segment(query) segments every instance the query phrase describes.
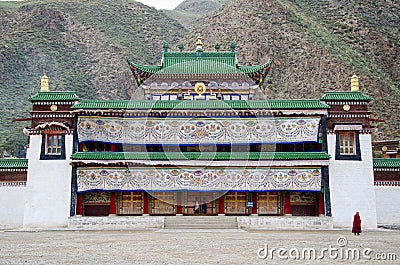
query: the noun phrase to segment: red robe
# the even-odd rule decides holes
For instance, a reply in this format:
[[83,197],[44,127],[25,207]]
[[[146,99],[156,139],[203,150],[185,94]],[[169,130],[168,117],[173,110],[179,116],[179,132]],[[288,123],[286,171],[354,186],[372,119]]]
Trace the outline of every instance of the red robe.
[[354,215],[353,225],[352,229],[352,233],[359,233],[363,232],[361,230],[361,220],[360,216],[356,214],[357,215]]

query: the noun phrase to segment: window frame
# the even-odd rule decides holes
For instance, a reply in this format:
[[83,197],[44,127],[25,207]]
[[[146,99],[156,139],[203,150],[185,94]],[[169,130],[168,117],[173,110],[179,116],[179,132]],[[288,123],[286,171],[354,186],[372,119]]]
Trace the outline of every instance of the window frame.
[[[362,160],[360,147],[359,132],[357,131],[336,131],[336,145],[335,160],[347,160],[360,161]],[[342,153],[342,139],[341,135],[351,135],[349,134],[353,134],[353,153]]]
[[[64,160],[66,159],[65,146],[65,135],[64,133],[44,132],[42,135],[41,151],[40,156],[40,160]],[[52,140],[56,139],[57,143],[56,145],[52,145],[51,149],[56,149],[56,153],[49,152],[49,137],[51,136],[56,137]],[[61,150],[58,153],[57,149]]]

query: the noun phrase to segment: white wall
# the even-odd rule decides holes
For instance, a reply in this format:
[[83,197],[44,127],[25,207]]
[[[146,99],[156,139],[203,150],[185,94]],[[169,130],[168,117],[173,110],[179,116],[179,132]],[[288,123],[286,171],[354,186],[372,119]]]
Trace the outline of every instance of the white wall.
[[398,202],[400,201],[400,186],[375,186],[376,199],[377,209],[377,218],[379,224],[400,224],[400,214]]
[[23,222],[24,214],[24,196],[26,191],[26,187],[22,186],[17,187],[0,187],[0,226],[11,227],[15,227],[22,226]]
[[24,219],[23,227],[41,227],[45,228],[58,227],[67,227],[70,207],[71,177],[71,172],[72,168],[69,164],[72,150],[73,135],[65,135],[66,160],[40,160],[40,155],[42,135],[31,135],[29,147],[27,152],[28,164],[27,187],[26,191]]
[[335,154],[336,134],[328,134],[328,152],[332,157],[330,161],[329,170],[331,205],[333,222],[335,227],[351,227],[355,212],[360,212],[362,223],[362,228],[377,228],[377,223],[375,193],[373,171],[371,136],[370,134],[359,134],[362,161],[355,161],[335,160]]

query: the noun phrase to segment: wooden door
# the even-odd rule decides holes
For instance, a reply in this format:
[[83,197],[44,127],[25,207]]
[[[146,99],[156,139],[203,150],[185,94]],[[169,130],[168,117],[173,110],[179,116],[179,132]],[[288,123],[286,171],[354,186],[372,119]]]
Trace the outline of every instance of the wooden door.
[[150,193],[151,197],[151,212],[149,213],[156,215],[172,215],[176,213],[176,198],[175,193],[171,192],[153,192],[155,193]]
[[121,215],[141,215],[143,212],[143,207],[142,192],[123,192],[118,195],[118,214]]
[[262,193],[258,193],[258,201],[257,199],[258,213],[260,215],[280,215],[281,213],[281,206],[280,208],[281,201],[280,194],[277,192],[264,192]]
[[248,213],[247,206],[247,196],[245,192],[228,192],[225,196],[225,214],[230,215],[244,215]]

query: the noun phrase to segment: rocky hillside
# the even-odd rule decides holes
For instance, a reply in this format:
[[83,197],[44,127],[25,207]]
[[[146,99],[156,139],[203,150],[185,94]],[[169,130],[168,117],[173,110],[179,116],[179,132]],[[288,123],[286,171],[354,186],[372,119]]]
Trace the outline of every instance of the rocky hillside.
[[354,0],[346,1],[254,0],[245,1],[233,0],[217,11],[204,17],[191,27],[190,31],[183,40],[185,46],[193,44],[193,39],[201,32],[205,49],[212,50],[215,44],[219,43],[228,51],[230,42],[235,42],[240,56],[239,60],[241,64],[265,63],[270,57],[275,57],[275,63],[264,91],[264,96],[268,98],[319,98],[327,91],[350,91],[350,77],[354,72],[359,75],[362,91],[375,98],[372,104],[373,117],[384,119],[388,122],[380,125],[374,139],[400,139],[400,114],[399,57],[400,51],[399,22],[400,6],[399,1],[387,1],[383,0],[369,1]]
[[[25,99],[40,89],[40,77],[45,72],[50,78],[50,88],[54,90],[75,90],[82,98],[105,98],[112,99],[125,98],[134,93],[133,82],[126,58],[130,58],[140,63],[159,64],[163,41],[174,43],[184,35],[184,27],[161,12],[134,1],[113,1],[109,0],[83,1],[49,1],[15,2],[0,2],[0,92],[3,96],[0,108],[0,149],[13,149],[20,142],[25,143],[21,129],[29,123],[10,123],[13,118],[27,117],[30,105]],[[17,148],[21,150],[21,145]]]
[[230,0],[187,0],[183,2],[173,10],[163,10],[167,15],[175,19],[180,22],[183,26],[188,27],[196,23],[196,20],[205,15],[214,11],[218,10],[221,6]]

